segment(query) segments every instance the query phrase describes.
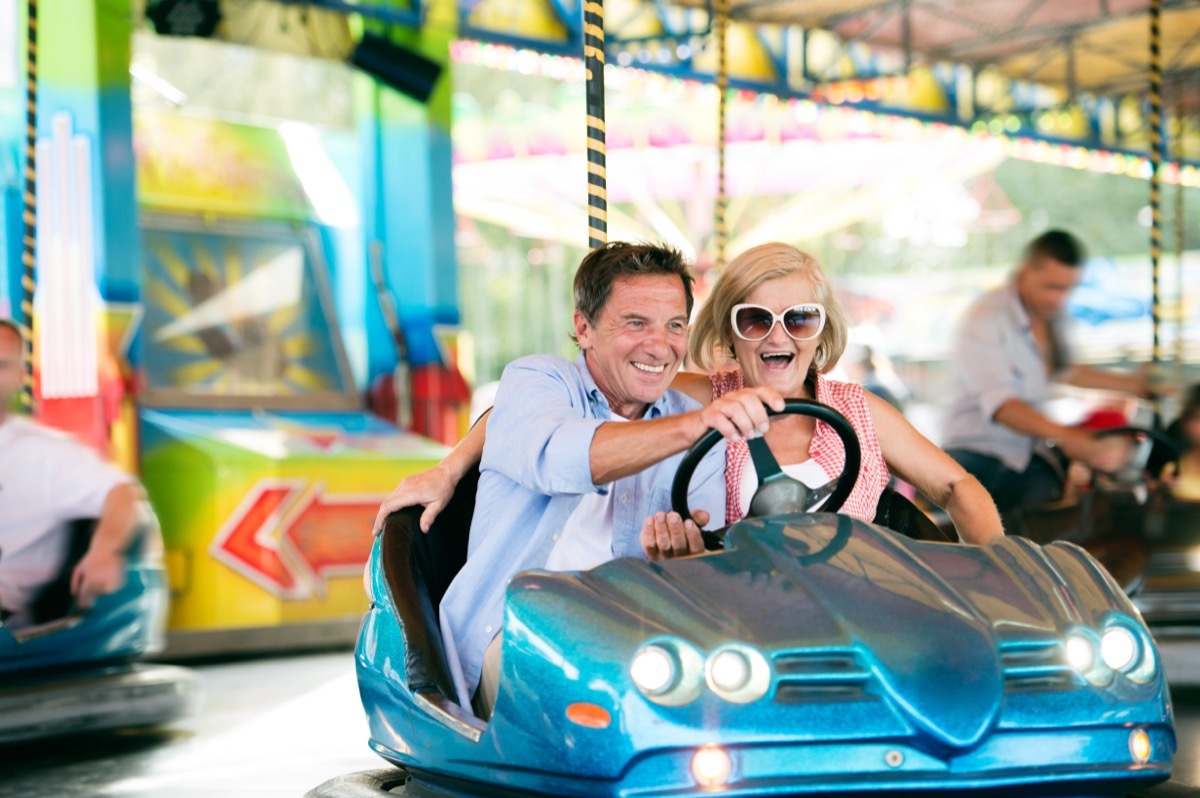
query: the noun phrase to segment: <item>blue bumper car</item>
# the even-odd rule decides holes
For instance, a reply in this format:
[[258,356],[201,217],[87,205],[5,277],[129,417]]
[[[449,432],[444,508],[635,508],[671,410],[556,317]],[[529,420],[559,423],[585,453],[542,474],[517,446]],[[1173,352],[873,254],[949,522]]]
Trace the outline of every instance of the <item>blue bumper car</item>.
[[[1136,610],[1112,578],[1080,546],[1012,538],[984,547],[918,540],[844,515],[787,511],[788,506],[806,506],[802,488],[785,477],[756,453],[761,483],[751,510],[760,514],[729,527],[710,554],[661,562],[619,559],[581,573],[525,572],[508,586],[498,699],[488,722],[456,703],[436,618],[440,597],[464,558],[471,481],[427,536],[419,532],[417,511],[394,513],[374,548],[367,573],[370,601],[357,648],[359,682],[373,749],[399,769],[333,779],[309,796],[426,795],[679,796],[689,795],[774,796],[815,793],[1012,791],[1020,795],[1124,792],[1168,779],[1176,746],[1171,702],[1154,642]],[[857,475],[859,449],[848,421],[825,406],[792,400],[787,412],[803,412],[833,424],[847,445],[847,467],[826,506],[840,507]],[[674,490],[676,508],[686,513],[687,480],[714,433],[684,458]]]
[[163,649],[167,596],[160,533],[149,512],[129,553],[125,585],[115,593],[100,597],[87,612],[73,607],[69,584],[71,571],[88,547],[95,520],[81,520],[70,524],[68,554],[59,575],[45,586],[33,603],[31,622],[15,629],[0,625],[0,744],[116,728],[155,726],[191,714],[200,698],[196,678],[190,671],[175,666],[142,664],[138,660]]

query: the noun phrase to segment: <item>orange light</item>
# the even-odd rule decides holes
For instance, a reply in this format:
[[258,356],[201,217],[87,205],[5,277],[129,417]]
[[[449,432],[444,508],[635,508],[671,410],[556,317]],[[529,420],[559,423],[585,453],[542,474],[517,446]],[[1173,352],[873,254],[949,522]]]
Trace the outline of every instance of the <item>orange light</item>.
[[584,702],[577,702],[569,705],[566,710],[566,715],[569,720],[578,725],[589,728],[604,729],[611,724],[611,715],[607,710],[595,704]]
[[1131,754],[1135,762],[1139,764],[1143,764],[1149,761],[1152,753],[1152,746],[1150,738],[1147,732],[1142,729],[1137,729],[1130,733],[1129,744]]

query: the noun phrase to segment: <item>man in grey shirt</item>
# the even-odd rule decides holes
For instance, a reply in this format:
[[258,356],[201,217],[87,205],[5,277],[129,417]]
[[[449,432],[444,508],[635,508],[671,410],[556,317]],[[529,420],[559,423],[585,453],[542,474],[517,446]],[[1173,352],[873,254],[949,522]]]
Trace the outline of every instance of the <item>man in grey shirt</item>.
[[1046,445],[1057,446],[1066,456],[1102,470],[1116,469],[1123,451],[1114,441],[1095,440],[1090,431],[1059,424],[1045,415],[1044,408],[1053,382],[1146,395],[1149,387],[1147,373],[1122,374],[1071,363],[1063,331],[1066,301],[1082,277],[1084,252],[1075,236],[1053,229],[1032,240],[1019,267],[1006,284],[987,293],[970,306],[960,324],[953,349],[951,401],[944,434],[944,448],[991,493],[1000,511],[1052,501],[1061,495],[1062,473],[1047,456]]

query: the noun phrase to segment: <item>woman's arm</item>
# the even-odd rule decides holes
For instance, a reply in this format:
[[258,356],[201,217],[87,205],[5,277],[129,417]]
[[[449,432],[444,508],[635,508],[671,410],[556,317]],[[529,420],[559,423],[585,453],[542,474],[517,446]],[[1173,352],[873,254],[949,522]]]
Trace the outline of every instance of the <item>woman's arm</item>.
[[713,384],[708,374],[700,373],[679,371],[671,382],[671,388],[687,395],[704,406],[711,403],[713,398]]
[[1003,536],[1002,522],[991,497],[980,483],[947,454],[918,432],[897,409],[868,392],[866,396],[882,452],[890,470],[948,512],[963,542],[978,544],[993,542]]
[[421,505],[425,507],[420,519],[420,526],[423,532],[427,532],[437,516],[450,500],[458,483],[474,465],[480,462],[486,436],[486,421],[491,412],[490,408],[482,414],[464,437],[439,464],[428,470],[404,478],[381,504],[374,523],[373,534],[379,534],[387,517],[393,512],[405,507]]

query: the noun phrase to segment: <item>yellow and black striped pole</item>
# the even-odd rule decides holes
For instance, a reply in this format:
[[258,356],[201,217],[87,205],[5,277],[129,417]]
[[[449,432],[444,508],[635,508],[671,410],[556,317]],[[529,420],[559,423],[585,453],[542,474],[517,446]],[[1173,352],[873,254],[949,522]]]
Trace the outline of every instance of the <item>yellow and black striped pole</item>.
[[37,116],[37,0],[29,0],[27,14],[27,39],[26,121],[25,186],[23,196],[23,217],[24,227],[22,260],[23,266],[21,311],[20,318],[24,357],[24,380],[21,395],[21,405],[26,412],[32,412],[34,396],[33,383],[33,305],[36,274],[36,194],[37,188],[36,171]]
[[717,56],[716,84],[718,95],[717,153],[718,157],[717,174],[718,182],[714,213],[715,266],[719,273],[725,266],[728,235],[726,216],[728,201],[726,181],[726,147],[728,76],[727,51],[728,0],[715,0],[713,33],[716,38]]
[[[1162,235],[1161,201],[1162,121],[1163,102],[1162,97],[1161,21],[1162,0],[1151,0],[1149,8],[1150,35],[1149,46],[1149,104],[1150,208],[1151,212],[1150,247],[1152,290],[1151,305],[1152,341],[1151,360],[1154,377],[1162,359],[1160,332],[1161,307],[1160,298],[1160,270]],[[1157,395],[1151,395],[1151,400],[1154,411],[1154,426],[1158,429],[1161,425],[1160,408]]]
[[1182,378],[1184,365],[1184,257],[1186,250],[1186,229],[1184,215],[1185,208],[1184,199],[1185,188],[1182,176],[1185,155],[1184,144],[1185,126],[1184,85],[1181,80],[1176,86],[1175,109],[1175,158],[1178,175],[1175,196],[1175,234],[1177,254],[1176,263],[1177,272],[1176,289],[1176,317],[1175,364],[1179,377]]
[[604,50],[604,16],[602,0],[586,0],[584,7],[584,54],[586,90],[588,186],[589,247],[593,249],[607,243],[606,163],[604,72],[605,57]]

